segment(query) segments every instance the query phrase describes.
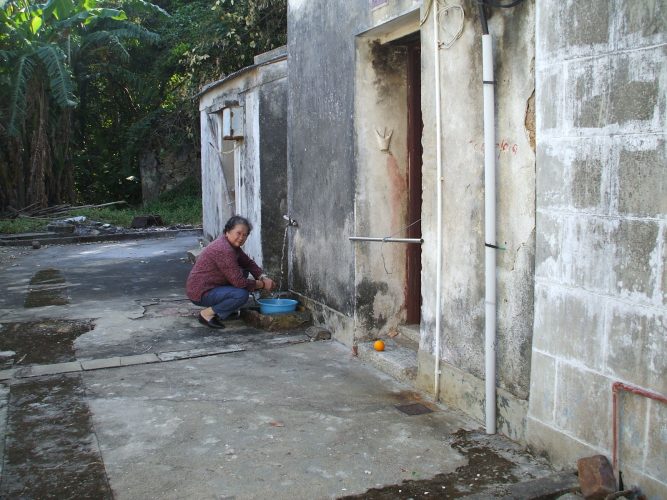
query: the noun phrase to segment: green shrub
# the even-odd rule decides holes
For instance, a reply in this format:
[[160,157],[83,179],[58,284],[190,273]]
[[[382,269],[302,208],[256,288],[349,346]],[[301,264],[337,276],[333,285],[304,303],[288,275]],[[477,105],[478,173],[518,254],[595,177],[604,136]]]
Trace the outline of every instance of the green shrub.
[[19,233],[42,232],[44,231],[48,221],[23,218],[19,218],[17,219],[0,219],[0,234],[14,234]]
[[[180,224],[197,226],[202,224],[202,202],[198,182],[194,179],[188,179],[172,190],[163,194],[156,200],[148,203],[141,207],[130,207],[123,205],[96,208],[74,209],[59,219],[77,216],[84,216],[89,220],[96,221],[129,228],[134,217],[142,215],[159,215],[167,226]],[[23,218],[15,219],[0,219],[0,234],[7,234],[44,231],[49,221]]]

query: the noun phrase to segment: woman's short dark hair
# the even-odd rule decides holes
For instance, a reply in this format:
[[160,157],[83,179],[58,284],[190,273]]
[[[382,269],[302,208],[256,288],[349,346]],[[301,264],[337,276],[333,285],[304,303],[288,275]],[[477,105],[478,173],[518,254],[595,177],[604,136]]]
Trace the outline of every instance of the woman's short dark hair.
[[240,225],[245,225],[248,229],[248,235],[252,230],[252,225],[247,218],[237,215],[233,215],[227,222],[224,227],[223,233],[226,233],[232,230],[235,226]]

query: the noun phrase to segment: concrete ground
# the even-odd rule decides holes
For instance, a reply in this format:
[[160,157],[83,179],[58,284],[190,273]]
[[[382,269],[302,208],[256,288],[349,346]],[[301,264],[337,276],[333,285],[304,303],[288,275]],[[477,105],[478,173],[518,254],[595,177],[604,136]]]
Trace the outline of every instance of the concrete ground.
[[190,267],[184,254],[198,244],[195,235],[176,238],[42,247],[37,250],[5,250],[0,263],[0,281],[6,291],[0,298],[0,351],[10,351],[0,377],[0,447],[2,454],[1,498],[198,498],[278,499],[355,498],[554,498],[547,495],[573,486],[571,474],[556,474],[545,461],[530,456],[514,443],[479,431],[479,424],[419,394],[353,356],[349,349],[333,341],[312,342],[303,330],[267,332],[248,327],[239,320],[227,321],[225,331],[210,330],[196,322],[197,309],[183,297],[184,282]]

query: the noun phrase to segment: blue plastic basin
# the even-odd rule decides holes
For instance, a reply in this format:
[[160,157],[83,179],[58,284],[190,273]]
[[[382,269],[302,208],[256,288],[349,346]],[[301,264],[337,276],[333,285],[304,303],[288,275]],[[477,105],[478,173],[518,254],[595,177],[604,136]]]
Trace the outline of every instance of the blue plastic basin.
[[259,299],[258,302],[260,306],[260,310],[261,314],[274,314],[285,313],[295,311],[298,301],[290,299],[276,298],[274,299]]

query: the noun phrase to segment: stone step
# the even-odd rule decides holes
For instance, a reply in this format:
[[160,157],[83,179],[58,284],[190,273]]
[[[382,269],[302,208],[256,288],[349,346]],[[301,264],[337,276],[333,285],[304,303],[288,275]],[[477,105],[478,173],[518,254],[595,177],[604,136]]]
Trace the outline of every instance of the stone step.
[[417,371],[417,351],[403,346],[391,339],[385,341],[385,351],[376,351],[373,346],[373,342],[365,342],[358,344],[357,349],[358,357],[362,360],[370,363],[380,370],[398,380],[406,382],[412,382],[416,379]]
[[417,351],[419,347],[420,335],[420,329],[419,325],[399,325],[397,329],[398,331],[398,335],[392,339],[404,347]]

